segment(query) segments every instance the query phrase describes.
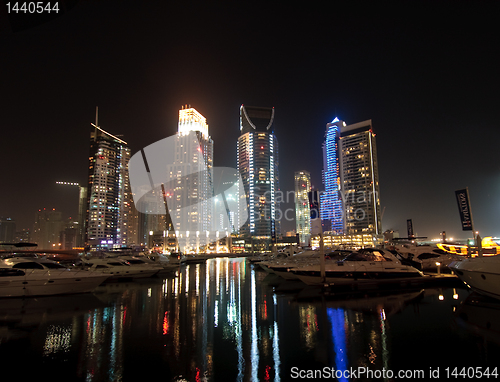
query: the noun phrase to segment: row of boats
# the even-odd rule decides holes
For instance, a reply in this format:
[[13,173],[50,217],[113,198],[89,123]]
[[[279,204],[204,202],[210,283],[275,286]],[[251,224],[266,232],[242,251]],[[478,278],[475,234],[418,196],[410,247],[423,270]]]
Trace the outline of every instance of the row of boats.
[[[276,274],[286,280],[299,280],[308,285],[318,285],[327,286],[353,284],[392,282],[418,281],[425,277],[430,278],[443,273],[452,273],[472,289],[483,294],[500,300],[500,255],[469,258],[461,255],[451,254],[431,245],[402,245],[398,247],[390,247],[386,249],[376,248],[367,248],[356,251],[350,251],[338,250],[325,254],[325,262],[321,264],[319,251],[305,250],[297,253],[291,252],[285,252],[273,257],[265,256],[255,257],[250,260],[268,272]],[[436,273],[429,277],[429,272]]]
[[0,259],[0,297],[20,297],[53,295],[90,292],[106,281],[117,281],[123,279],[131,279],[146,278],[175,272],[183,259],[179,256],[160,256],[153,260],[145,256],[135,256],[128,254],[108,254],[101,257],[84,257],[76,264],[66,264],[49,259],[43,255],[34,253],[29,255],[12,253]]
[[[357,251],[337,250],[326,254],[322,266],[319,251],[290,249],[275,256],[261,256],[251,257],[250,261],[259,265],[268,272],[272,272],[286,280],[300,280],[307,285],[336,285],[396,281],[418,280],[428,276],[428,272],[452,272],[473,290],[490,297],[500,299],[500,255],[469,258],[461,255],[451,254],[437,247],[422,245],[417,246],[404,244],[398,247],[361,249]],[[77,265],[57,262],[36,254],[24,255],[12,254],[5,255],[0,260],[0,297],[18,297],[90,292],[105,281],[125,279],[145,278],[175,272],[181,263],[186,260],[186,256],[158,256],[152,259],[147,257],[121,253],[113,253],[103,254],[99,257],[82,257]]]

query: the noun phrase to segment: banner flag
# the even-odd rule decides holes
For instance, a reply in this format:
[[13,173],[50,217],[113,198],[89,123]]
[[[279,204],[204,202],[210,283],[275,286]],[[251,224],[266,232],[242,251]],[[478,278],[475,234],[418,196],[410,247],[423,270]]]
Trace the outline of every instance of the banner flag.
[[468,188],[460,190],[455,191],[456,196],[459,210],[462,228],[463,231],[473,231],[473,224],[471,211],[468,192]]
[[407,237],[409,238],[413,238],[414,236],[412,220],[410,219],[408,219],[407,222]]

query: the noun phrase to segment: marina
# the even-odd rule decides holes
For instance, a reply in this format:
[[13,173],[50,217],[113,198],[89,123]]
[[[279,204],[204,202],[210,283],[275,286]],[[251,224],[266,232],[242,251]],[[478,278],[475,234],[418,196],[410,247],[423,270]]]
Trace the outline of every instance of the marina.
[[[307,286],[297,287],[297,281],[281,279],[243,257],[232,258],[222,257],[191,264],[182,263],[175,274],[119,282],[107,281],[90,293],[52,297],[2,299],[0,306],[0,354],[3,364],[20,370],[29,358],[32,367],[23,369],[23,379],[49,377],[53,380],[76,381],[110,381],[160,378],[167,381],[293,381],[303,370],[362,370],[373,373],[422,371],[427,376],[439,369],[443,376],[446,367],[496,367],[500,349],[496,320],[500,314],[500,302],[474,293],[450,274],[441,275],[437,284],[413,285],[361,290]],[[378,380],[362,377],[337,380]],[[323,374],[324,380],[335,380]]]
[[2,186],[0,212],[0,360],[5,381],[121,382],[156,381],[181,382],[333,380],[337,381],[456,380],[499,379],[500,350],[500,235],[498,221],[497,143],[500,138],[496,120],[498,71],[493,54],[497,45],[497,3],[448,2],[381,4],[373,2],[333,4],[217,2],[58,1],[54,2],[8,2],[2,14],[2,95]]

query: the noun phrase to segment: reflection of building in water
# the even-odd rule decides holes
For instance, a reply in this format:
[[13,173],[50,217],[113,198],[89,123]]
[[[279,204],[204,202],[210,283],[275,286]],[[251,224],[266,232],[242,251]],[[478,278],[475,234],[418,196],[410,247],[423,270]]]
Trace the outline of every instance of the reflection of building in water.
[[384,296],[351,298],[345,301],[327,302],[327,313],[331,328],[332,345],[335,356],[335,363],[338,369],[342,369],[363,367],[372,370],[390,370],[390,351],[388,335],[387,317],[402,310],[406,304],[420,295],[421,291]]
[[59,352],[66,352],[70,349],[71,345],[71,338],[72,326],[52,325],[48,329],[43,350],[44,356],[50,356]]
[[389,369],[389,357],[385,311],[381,305],[372,311],[358,312],[351,310],[345,310],[341,308],[328,308],[327,313],[331,325],[332,345],[335,356],[335,364],[337,369],[342,370],[347,370],[351,367],[357,368],[361,367],[373,370]]
[[301,331],[300,329],[301,340],[304,341],[306,348],[311,350],[315,348],[317,340],[317,336],[319,328],[318,325],[318,318],[316,313],[316,309],[312,306],[299,306],[299,316]]
[[87,320],[84,324],[86,328],[82,340],[82,352],[86,355],[79,358],[78,376],[87,380],[92,380],[95,375],[109,375],[111,380],[121,380],[123,377],[124,359],[123,361],[124,344],[123,342],[127,307],[115,305],[101,309],[97,309],[92,313],[87,316]]
[[[181,268],[177,276],[145,283],[119,283],[102,286],[99,290],[108,292],[99,296],[106,307],[93,308],[68,324],[50,327],[44,340],[43,353],[48,357],[66,355],[66,351],[77,351],[77,378],[84,380],[118,380],[143,373],[148,363],[165,371],[164,379],[204,380],[277,381],[290,375],[291,362],[314,362],[318,365],[342,369],[366,367],[372,370],[391,369],[387,317],[403,309],[406,303],[418,296],[420,292],[396,295],[356,298],[352,296],[347,300],[327,300],[323,302],[302,302],[290,303],[290,299],[277,296],[264,280],[266,273],[249,266],[243,259],[216,258],[201,264],[192,264]],[[128,363],[128,359],[136,359],[136,364]]]
[[[305,303],[301,301],[298,305],[298,310],[301,347],[326,357],[320,361],[338,370],[347,370],[361,368],[372,370],[390,369],[390,347],[387,318],[391,315],[404,309],[407,303],[420,295],[421,291],[384,296],[363,296],[357,297],[351,296],[347,299],[328,300],[321,303],[313,302]],[[338,381],[347,381],[344,375]]]
[[[177,278],[166,280],[163,287],[165,302],[164,328],[168,328],[165,340],[172,343],[168,355],[170,366],[177,376],[181,375],[190,380],[195,380],[200,376],[214,376],[214,343],[225,352],[218,355],[218,363],[223,367],[228,376],[237,376],[236,380],[242,381],[250,375],[252,380],[264,380],[268,377],[277,376],[274,380],[279,380],[279,338],[275,312],[276,299],[266,293],[261,283],[262,273],[247,269],[244,259],[217,258],[202,264],[191,265],[182,270]],[[224,379],[225,374],[218,374],[218,379]]]

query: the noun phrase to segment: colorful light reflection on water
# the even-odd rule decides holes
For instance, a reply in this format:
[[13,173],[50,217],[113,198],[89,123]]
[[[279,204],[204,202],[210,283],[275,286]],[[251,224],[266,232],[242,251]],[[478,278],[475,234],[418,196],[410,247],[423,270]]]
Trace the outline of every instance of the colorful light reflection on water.
[[[321,370],[326,367],[341,370],[361,367],[377,370],[427,369],[437,366],[476,366],[495,365],[500,354],[497,322],[500,317],[500,304],[490,301],[479,303],[464,289],[433,289],[404,291],[394,294],[346,295],[313,299],[301,299],[298,293],[276,293],[273,287],[275,279],[243,259],[220,258],[182,267],[175,276],[138,282],[104,284],[94,294],[30,299],[5,299],[0,301],[0,361],[2,366],[22,369],[25,379],[47,377],[69,381],[108,381],[156,379],[171,381],[284,381],[292,380],[292,370]],[[29,358],[30,368],[24,367]],[[344,375],[339,380],[348,381]]]

